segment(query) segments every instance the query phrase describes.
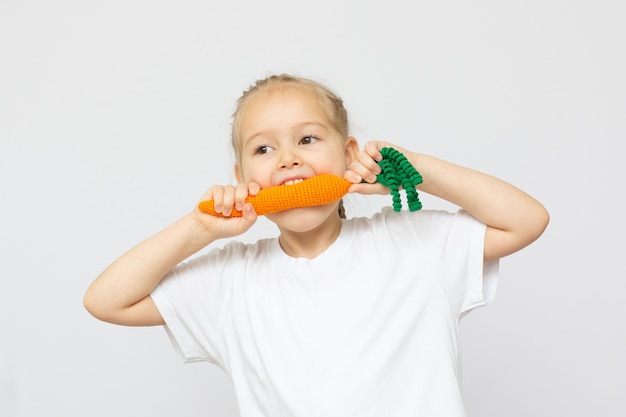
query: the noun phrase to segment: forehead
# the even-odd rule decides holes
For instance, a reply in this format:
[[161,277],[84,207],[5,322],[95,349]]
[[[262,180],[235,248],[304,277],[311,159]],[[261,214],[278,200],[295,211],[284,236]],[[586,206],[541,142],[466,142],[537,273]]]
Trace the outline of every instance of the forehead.
[[302,84],[284,83],[264,87],[258,90],[251,95],[246,103],[245,107],[250,107],[256,105],[266,106],[270,102],[276,103],[283,102],[289,102],[292,106],[294,101],[310,107],[319,107],[322,111],[326,110],[323,105],[323,97],[321,93],[317,91],[314,87]]
[[254,93],[246,102],[241,117],[241,133],[243,138],[256,133],[255,130],[286,126],[290,124],[308,122],[315,122],[331,126],[331,120],[319,94],[312,87],[296,85],[278,85],[267,87]]

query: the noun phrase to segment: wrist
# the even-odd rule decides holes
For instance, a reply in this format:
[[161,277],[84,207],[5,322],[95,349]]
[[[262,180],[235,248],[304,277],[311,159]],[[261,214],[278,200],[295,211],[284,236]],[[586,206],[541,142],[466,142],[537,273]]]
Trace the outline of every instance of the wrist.
[[207,228],[199,218],[198,214],[193,211],[184,216],[171,226],[172,238],[174,242],[179,242],[180,246],[183,250],[186,256],[190,256],[219,238],[211,229]]

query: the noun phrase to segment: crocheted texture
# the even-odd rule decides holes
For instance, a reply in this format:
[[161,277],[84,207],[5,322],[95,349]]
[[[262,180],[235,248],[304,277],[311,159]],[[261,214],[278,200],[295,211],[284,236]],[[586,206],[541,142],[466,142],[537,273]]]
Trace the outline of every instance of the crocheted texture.
[[[271,187],[260,190],[256,196],[250,196],[245,200],[254,206],[255,210],[258,215],[264,215],[295,208],[323,205],[332,203],[340,199],[347,193],[349,188],[352,184],[343,178],[329,174],[324,174],[309,178],[299,183],[291,185],[283,185]],[[222,216],[222,214],[215,212],[214,205],[212,200],[200,202],[198,207],[204,213],[213,215]],[[234,209],[230,217],[241,217],[243,212]]]
[[419,210],[423,207],[419,199],[417,191],[415,187],[423,182],[423,178],[412,164],[406,159],[405,155],[393,148],[386,147],[379,150],[384,158],[378,164],[382,170],[381,174],[377,175],[377,181],[391,189],[394,211],[399,212],[402,208],[402,203],[399,190],[401,185],[406,193],[408,207],[411,212]]
[[[264,215],[295,208],[329,204],[340,199],[345,195],[352,184],[343,178],[329,174],[322,174],[292,185],[275,186],[260,190],[256,196],[249,196],[245,201],[252,203],[258,215]],[[381,174],[377,175],[377,181],[390,189],[392,196],[394,211],[401,212],[402,206],[400,191],[401,186],[406,192],[408,207],[410,211],[416,211],[422,208],[415,186],[423,182],[421,175],[402,153],[392,148],[382,148],[380,151],[383,156],[382,160],[378,163],[382,170]],[[217,216],[224,216],[220,213],[215,212],[213,200],[201,201],[198,206],[202,212]],[[234,209],[230,217],[242,217],[242,212]]]

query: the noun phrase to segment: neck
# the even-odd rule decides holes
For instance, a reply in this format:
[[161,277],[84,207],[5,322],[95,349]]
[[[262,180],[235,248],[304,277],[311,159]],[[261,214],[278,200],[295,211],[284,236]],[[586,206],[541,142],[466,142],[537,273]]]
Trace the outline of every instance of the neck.
[[281,229],[279,240],[281,247],[286,254],[292,257],[302,257],[312,259],[316,257],[327,249],[336,240],[340,233],[342,224],[340,219],[337,215],[332,215],[324,222],[314,229],[306,232],[296,232],[289,230]]

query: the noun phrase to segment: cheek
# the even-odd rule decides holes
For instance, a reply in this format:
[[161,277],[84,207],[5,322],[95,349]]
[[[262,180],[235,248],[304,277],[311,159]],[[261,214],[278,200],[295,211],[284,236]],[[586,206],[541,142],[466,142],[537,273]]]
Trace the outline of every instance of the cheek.
[[247,167],[247,163],[244,161],[239,161],[238,165],[235,169],[236,179],[238,183],[244,183],[249,182],[250,174],[249,170]]
[[336,175],[342,176],[345,171],[347,166],[347,162],[344,150],[339,150],[332,155],[336,155],[332,158],[328,158],[326,162],[330,172],[334,173]]
[[246,183],[255,182],[259,184],[261,188],[265,188],[271,184],[271,175],[260,167],[257,166],[245,165],[245,161],[240,172],[240,177],[242,182]]

